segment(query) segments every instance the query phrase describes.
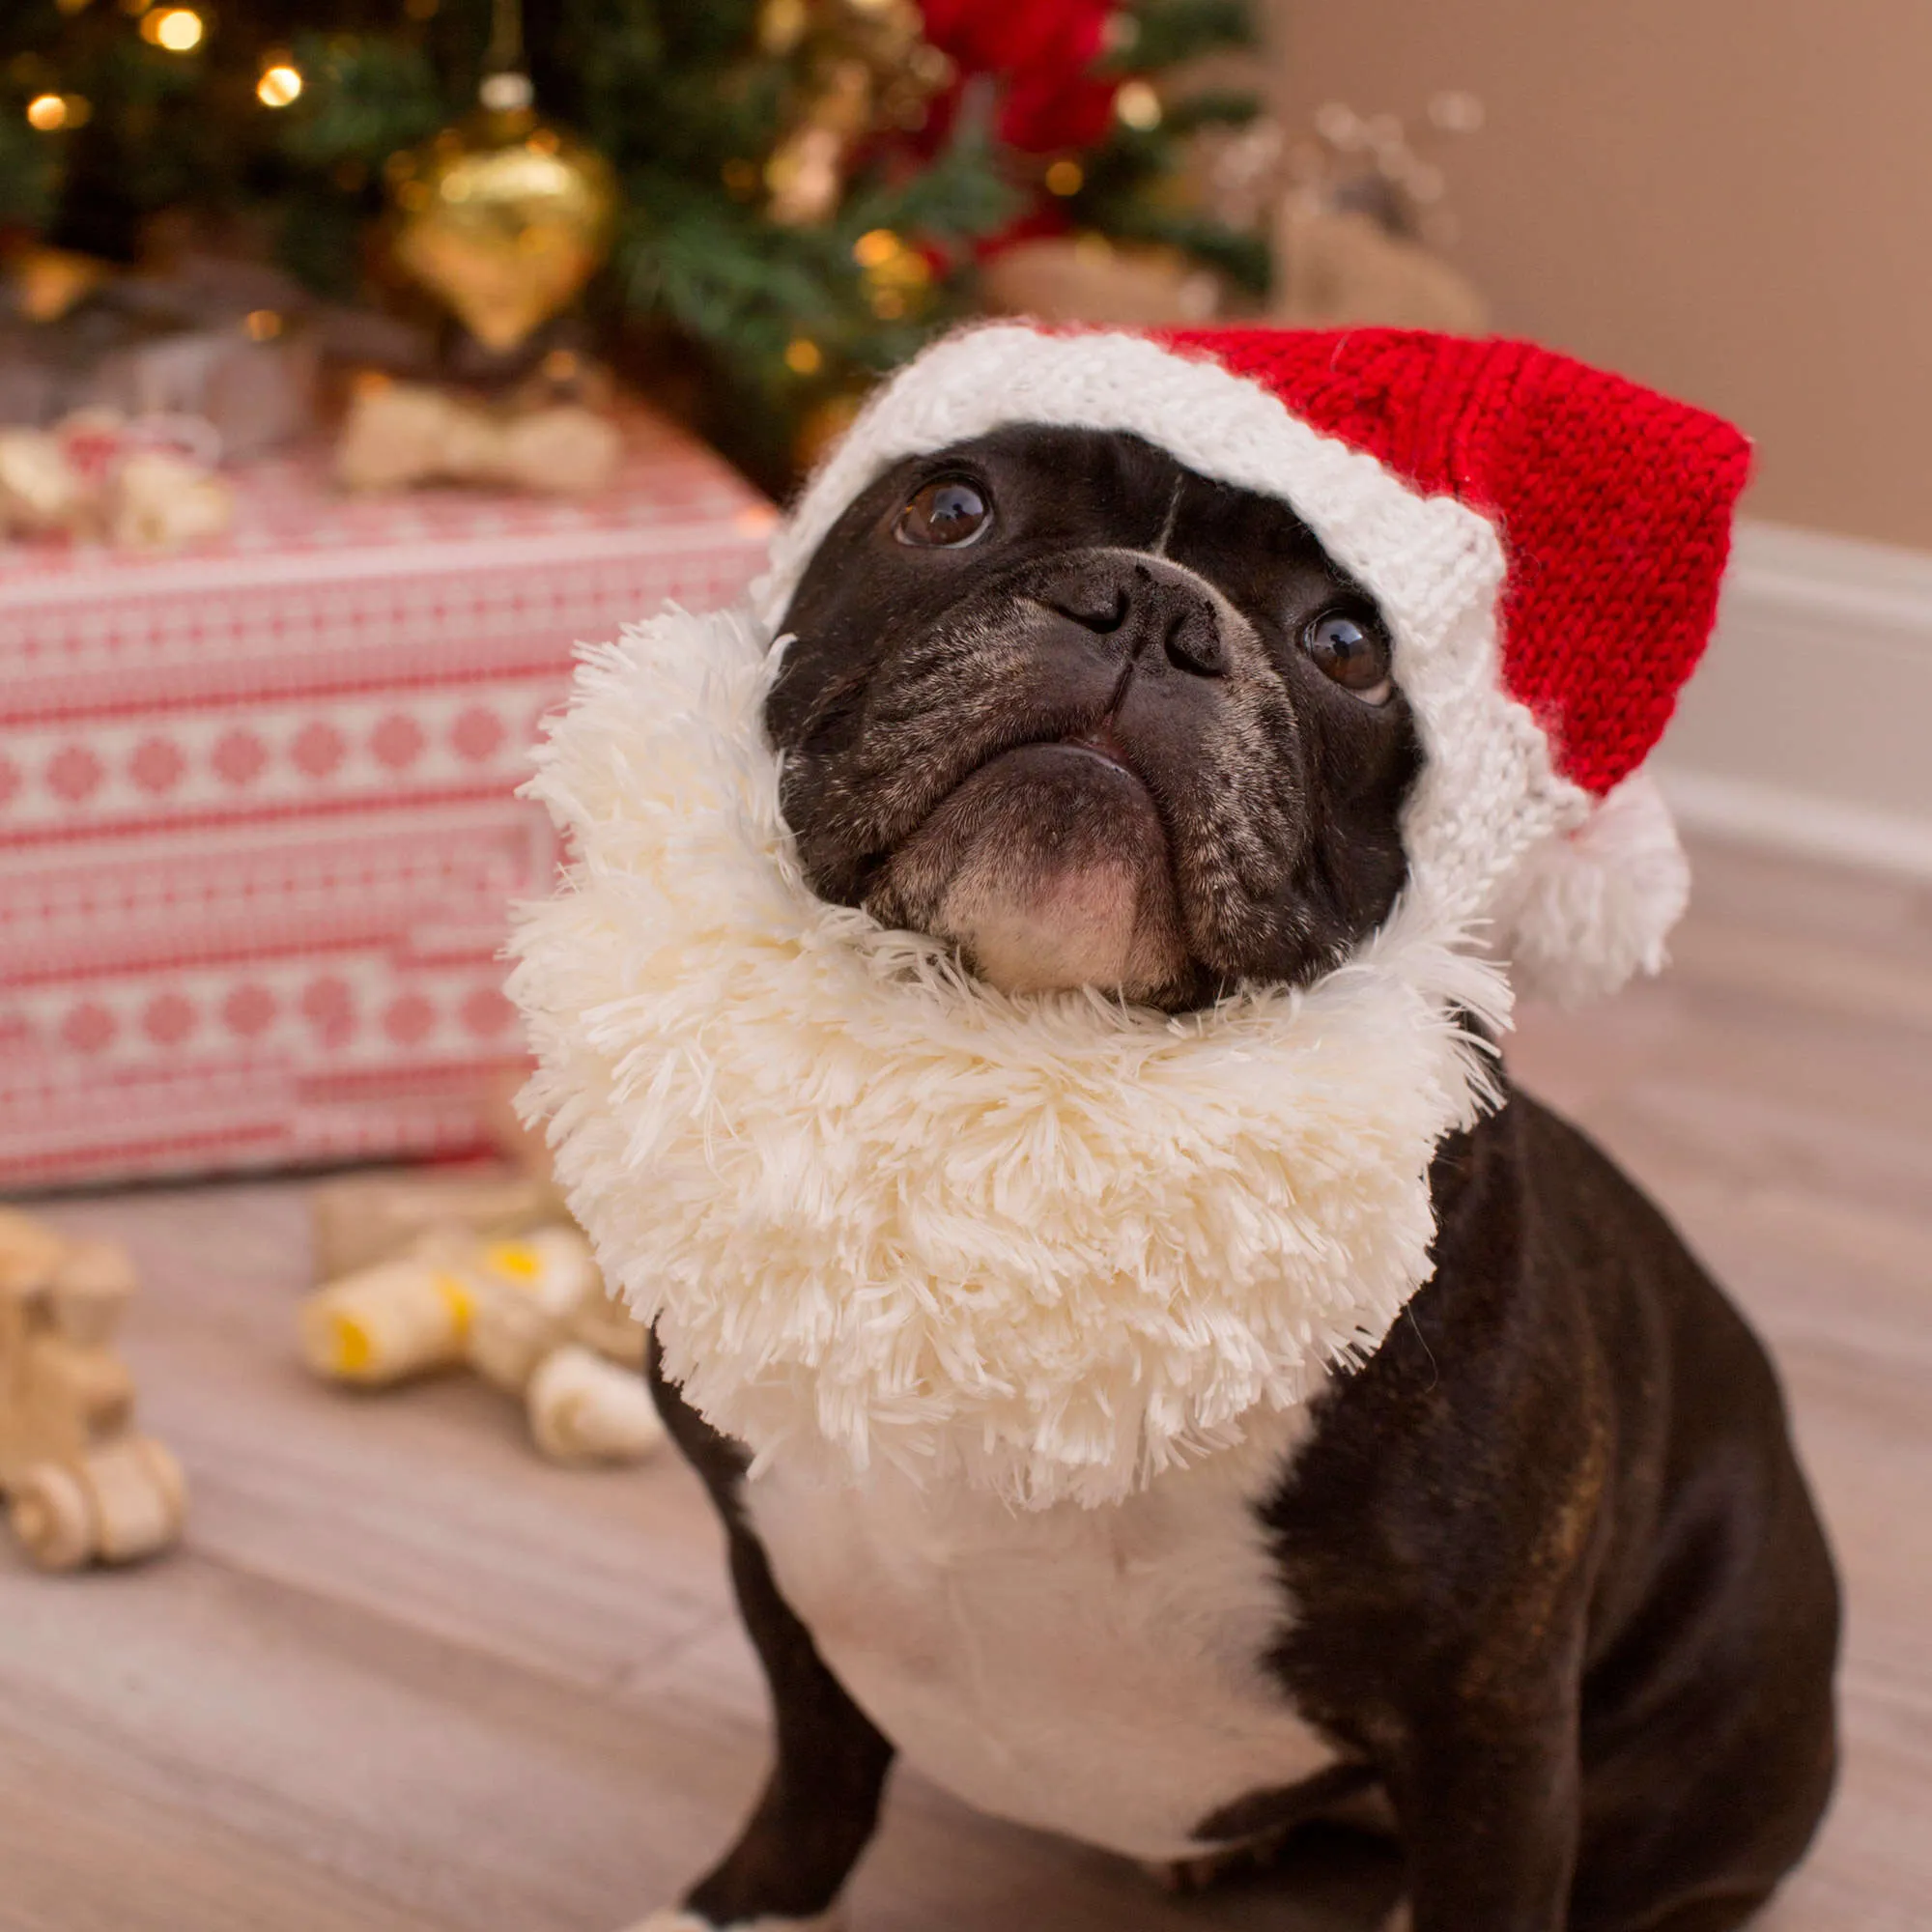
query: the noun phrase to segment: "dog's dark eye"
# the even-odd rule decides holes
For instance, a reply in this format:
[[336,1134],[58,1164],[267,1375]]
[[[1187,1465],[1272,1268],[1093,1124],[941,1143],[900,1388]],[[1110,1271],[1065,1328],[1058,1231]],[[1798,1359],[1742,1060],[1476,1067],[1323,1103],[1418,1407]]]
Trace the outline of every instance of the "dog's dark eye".
[[983,494],[975,484],[955,477],[931,482],[919,491],[900,511],[894,529],[898,542],[915,547],[960,547],[976,541],[991,524],[991,509]]
[[1393,692],[1390,647],[1386,637],[1371,622],[1341,611],[1327,611],[1312,619],[1302,631],[1302,644],[1309,657],[1326,676],[1366,702],[1377,706],[1387,702]]

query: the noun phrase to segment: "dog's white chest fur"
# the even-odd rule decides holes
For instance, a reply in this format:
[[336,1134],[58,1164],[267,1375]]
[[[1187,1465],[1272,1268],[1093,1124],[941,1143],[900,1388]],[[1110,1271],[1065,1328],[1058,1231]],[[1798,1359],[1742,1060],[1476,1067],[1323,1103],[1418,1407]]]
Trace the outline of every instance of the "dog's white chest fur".
[[1090,1510],[1068,1503],[1028,1514],[966,1486],[926,1491],[885,1471],[857,1487],[818,1488],[775,1466],[748,1485],[745,1502],[782,1592],[851,1695],[919,1771],[982,1810],[1145,1859],[1175,1859],[1202,1849],[1191,1833],[1211,1812],[1255,1790],[1292,1784],[1334,1762],[1335,1751],[1300,1719],[1263,1661],[1292,1614],[1251,1505],[1277,1479],[1301,1423],[1293,1415],[1264,1425],[1266,1439],[1161,1479],[1122,1503]]

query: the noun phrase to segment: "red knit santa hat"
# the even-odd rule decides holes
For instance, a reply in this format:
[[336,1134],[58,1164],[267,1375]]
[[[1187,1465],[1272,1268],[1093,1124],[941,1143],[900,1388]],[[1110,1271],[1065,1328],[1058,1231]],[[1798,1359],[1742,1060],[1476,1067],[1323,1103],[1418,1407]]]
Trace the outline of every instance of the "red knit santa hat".
[[775,623],[810,554],[845,507],[890,464],[1022,421],[1134,432],[1199,472],[1285,500],[1379,604],[1395,640],[1395,673],[1416,715],[1427,761],[1404,823],[1412,888],[1487,934],[1521,981],[1563,999],[1609,990],[1639,967],[1655,970],[1689,886],[1669,817],[1640,771],[1708,639],[1749,449],[1737,431],[1711,415],[1533,345],[1393,330],[1193,329],[1144,336],[1009,324],[970,328],[932,347],[874,397],[776,537],[762,607]]

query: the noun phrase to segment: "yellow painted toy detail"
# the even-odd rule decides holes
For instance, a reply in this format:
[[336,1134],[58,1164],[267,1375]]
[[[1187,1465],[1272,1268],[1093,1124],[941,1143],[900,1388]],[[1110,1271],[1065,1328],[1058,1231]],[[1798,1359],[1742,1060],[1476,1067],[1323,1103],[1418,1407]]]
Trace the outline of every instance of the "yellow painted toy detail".
[[389,1385],[442,1369],[466,1366],[524,1401],[533,1441],[543,1455],[565,1463],[632,1463],[653,1452],[664,1435],[641,1372],[644,1331],[608,1298],[585,1239],[573,1226],[546,1224],[510,1235],[474,1233],[452,1221],[419,1234],[403,1252],[348,1272],[308,1296],[298,1317],[300,1341],[309,1367],[325,1378],[372,1387]]

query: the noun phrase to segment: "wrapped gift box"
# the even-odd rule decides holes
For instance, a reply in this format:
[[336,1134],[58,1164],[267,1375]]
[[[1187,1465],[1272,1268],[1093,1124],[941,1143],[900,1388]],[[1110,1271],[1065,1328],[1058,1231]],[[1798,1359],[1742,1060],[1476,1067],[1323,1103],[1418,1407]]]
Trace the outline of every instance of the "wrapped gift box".
[[508,900],[542,889],[554,859],[542,812],[516,797],[539,717],[560,699],[577,639],[603,638],[669,598],[699,609],[732,598],[760,565],[772,510],[720,461],[655,419],[638,420],[620,481],[600,499],[575,504],[448,491],[351,501],[332,493],[319,459],[265,461],[239,473],[236,526],[218,545],[164,560],[43,546],[0,547],[0,1189],[62,1185],[135,1176],[458,1151],[479,1144],[483,1105],[521,1055],[497,960]]

